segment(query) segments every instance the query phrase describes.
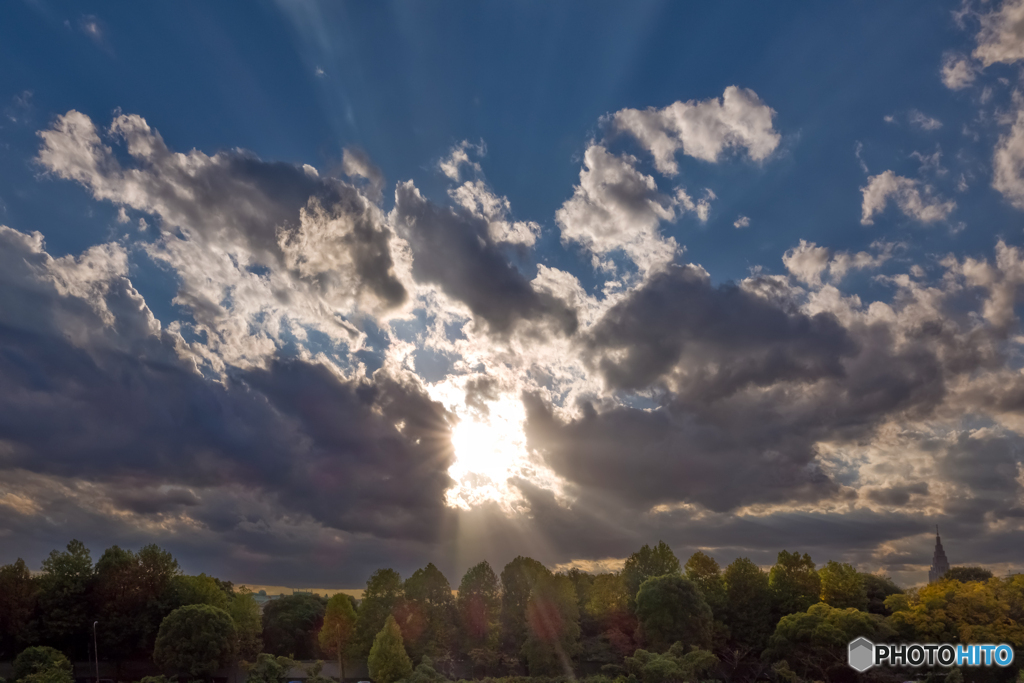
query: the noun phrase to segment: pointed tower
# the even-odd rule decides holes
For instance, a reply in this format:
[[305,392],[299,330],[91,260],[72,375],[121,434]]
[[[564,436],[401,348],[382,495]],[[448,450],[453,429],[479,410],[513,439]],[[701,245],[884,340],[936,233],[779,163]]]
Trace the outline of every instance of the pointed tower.
[[936,543],[932,565],[929,571],[929,583],[933,583],[939,580],[949,571],[950,567],[939,536],[938,526],[936,526]]

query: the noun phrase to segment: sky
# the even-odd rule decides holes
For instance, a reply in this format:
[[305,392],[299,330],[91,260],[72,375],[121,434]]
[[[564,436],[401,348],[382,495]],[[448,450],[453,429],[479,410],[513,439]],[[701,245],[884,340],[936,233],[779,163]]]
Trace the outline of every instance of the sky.
[[909,586],[926,580],[938,524],[950,562],[1024,572],[1024,341],[1017,299],[1024,285],[1024,0],[826,3],[530,2],[158,2],[125,4],[15,0],[0,7],[0,564],[23,557],[31,568],[76,537],[93,551],[157,543],[175,553],[183,568],[243,583],[358,588],[380,566],[408,573],[433,561],[453,582],[483,558],[498,568],[521,553],[557,569],[614,570],[639,546],[665,540],[682,560],[701,549],[724,565],[741,556],[767,567],[782,549],[852,564]]

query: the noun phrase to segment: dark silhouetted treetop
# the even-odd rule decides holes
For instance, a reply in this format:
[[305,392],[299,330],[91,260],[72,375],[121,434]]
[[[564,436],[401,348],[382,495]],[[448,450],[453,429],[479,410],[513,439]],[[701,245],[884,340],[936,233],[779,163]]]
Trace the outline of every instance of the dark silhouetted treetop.
[[387,618],[396,613],[404,598],[404,589],[402,580],[398,572],[389,568],[383,568],[375,571],[369,578],[360,603],[357,618],[357,651],[360,656],[367,656],[376,634],[382,629]]
[[769,585],[772,590],[776,616],[780,617],[789,614],[806,611],[810,606],[820,601],[821,583],[815,564],[809,555],[783,550],[778,554],[776,563],[769,572]]
[[294,594],[271,601],[265,605],[263,613],[263,637],[265,650],[271,654],[288,656],[297,659],[315,659],[319,653],[317,634],[322,625],[327,603],[326,598],[305,594]]
[[462,636],[461,643],[463,652],[468,653],[476,649],[493,650],[497,644],[501,599],[500,589],[497,577],[488,563],[483,561],[469,569],[460,582],[457,599],[457,605]]
[[225,610],[208,605],[201,604],[181,607],[175,610],[164,619],[159,630],[154,651],[154,660],[160,667],[194,678],[209,679],[216,670],[229,664],[235,652],[236,636],[234,625],[230,616]]
[[677,557],[664,541],[661,541],[653,548],[645,544],[641,549],[628,557],[625,562],[622,572],[630,602],[631,608],[635,603],[636,596],[641,584],[649,578],[670,574],[681,574],[681,567]]
[[993,578],[993,573],[985,568],[978,566],[956,566],[950,568],[943,577],[944,579],[955,580],[963,582],[978,581],[986,581]]
[[636,598],[636,613],[639,624],[641,641],[651,650],[662,653],[677,642],[686,652],[692,647],[709,649],[712,642],[713,615],[700,590],[694,582],[681,576],[670,574],[651,578],[642,584]]

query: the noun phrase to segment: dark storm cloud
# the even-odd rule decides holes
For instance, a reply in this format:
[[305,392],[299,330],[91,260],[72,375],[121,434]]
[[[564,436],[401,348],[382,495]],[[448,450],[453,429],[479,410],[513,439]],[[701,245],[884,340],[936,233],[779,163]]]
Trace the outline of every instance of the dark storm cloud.
[[141,514],[151,514],[171,511],[186,507],[193,507],[199,505],[200,501],[199,497],[189,489],[177,487],[135,487],[133,482],[121,482],[111,499],[119,508]]
[[811,500],[836,494],[839,488],[816,464],[812,440],[805,434],[788,434],[786,430],[738,414],[722,425],[673,407],[663,407],[650,411],[621,406],[599,413],[589,404],[580,418],[567,423],[557,418],[537,396],[527,396],[527,437],[558,474],[585,488],[598,488],[607,495],[639,510],[677,501],[694,501],[712,510],[725,511],[747,503]]
[[[428,537],[437,528],[452,457],[446,412],[414,386],[379,374],[375,380],[343,380],[324,367],[298,360],[269,362],[265,368],[235,369],[223,383],[208,381],[175,354],[173,335],[155,330],[154,321],[128,280],[115,272],[122,264],[116,248],[75,261],[50,259],[37,239],[0,227],[2,270],[0,277],[0,302],[18,303],[0,309],[0,442],[0,468],[98,482],[130,481],[134,487],[241,485],[276,497],[284,509],[310,516],[327,526],[389,537]],[[153,508],[191,503],[181,491],[149,500]],[[120,494],[112,500],[140,512],[139,496]],[[106,262],[113,274],[82,282],[82,271],[94,274]],[[59,293],[60,286],[80,290],[84,296]]]
[[536,291],[529,282],[508,260],[506,256],[490,237],[486,220],[463,211],[438,206],[423,197],[410,181],[397,185],[395,212],[397,230],[408,240],[414,255],[412,274],[420,282],[436,284],[449,296],[465,303],[477,318],[486,322],[489,329],[498,334],[509,334],[519,320],[546,322],[563,334],[575,333],[578,323],[576,312],[564,301],[548,293]]
[[685,390],[701,394],[707,401],[726,396],[751,385],[766,386],[784,380],[809,381],[825,377],[840,377],[844,372],[841,359],[856,352],[856,345],[832,314],[821,313],[814,316],[786,312],[768,301],[731,284],[713,288],[705,271],[692,266],[674,266],[656,275],[626,299],[612,307],[587,335],[586,344],[609,386],[619,389],[642,389],[677,370],[686,370]]
[[[755,503],[807,502],[833,497],[851,497],[820,467],[817,444],[822,441],[863,441],[872,438],[878,425],[900,417],[919,419],[930,415],[947,395],[946,379],[992,364],[982,337],[972,345],[951,321],[943,327],[924,323],[900,331],[891,321],[853,322],[844,327],[830,312],[809,316],[731,285],[712,287],[704,271],[688,265],[653,276],[650,281],[610,309],[585,337],[585,349],[612,389],[655,389],[656,408],[646,410],[608,402],[584,405],[582,415],[566,422],[536,395],[526,395],[529,442],[561,476],[584,488],[595,488],[638,509],[678,502],[695,502],[711,510],[724,511]],[[894,490],[888,497],[893,501],[902,496]]]
[[888,506],[899,506],[906,505],[910,500],[912,495],[926,495],[929,491],[927,482],[919,482],[914,484],[893,486],[881,488],[870,489],[865,492],[866,497],[870,500]]

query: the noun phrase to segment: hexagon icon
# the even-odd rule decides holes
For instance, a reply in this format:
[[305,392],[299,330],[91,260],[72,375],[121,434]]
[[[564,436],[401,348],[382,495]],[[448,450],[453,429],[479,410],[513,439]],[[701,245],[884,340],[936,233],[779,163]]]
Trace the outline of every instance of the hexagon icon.
[[874,652],[874,644],[862,636],[849,643],[848,656],[848,664],[855,670],[862,673],[873,666]]

